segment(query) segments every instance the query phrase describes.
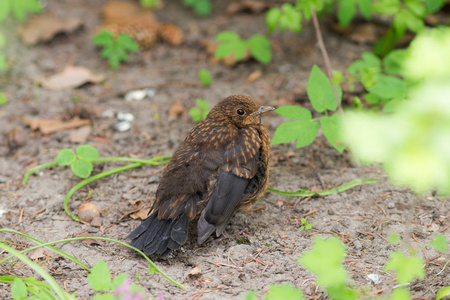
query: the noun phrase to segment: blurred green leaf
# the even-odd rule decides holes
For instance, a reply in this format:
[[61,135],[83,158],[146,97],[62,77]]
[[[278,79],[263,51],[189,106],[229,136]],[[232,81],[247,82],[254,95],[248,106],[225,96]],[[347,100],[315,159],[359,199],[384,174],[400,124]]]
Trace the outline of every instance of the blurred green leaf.
[[96,45],[103,47],[101,52],[101,56],[107,59],[111,68],[115,70],[117,69],[121,62],[126,62],[128,59],[128,52],[134,52],[138,51],[139,47],[137,43],[129,35],[125,34],[120,34],[116,39],[110,31],[103,30],[92,38],[92,42]]
[[257,296],[256,292],[254,290],[250,290],[252,291],[249,291],[245,297],[245,300],[256,300],[258,299]]
[[339,22],[340,26],[344,28],[348,26],[353,19],[356,13],[356,5],[355,0],[340,0],[338,1],[339,5],[337,15]]
[[384,15],[393,15],[397,13],[401,6],[401,4],[400,0],[376,0],[378,1],[374,2],[372,8],[374,12]]
[[399,284],[408,283],[417,278],[425,278],[425,273],[423,268],[424,264],[423,260],[416,256],[407,257],[401,252],[396,251],[391,253],[388,261],[384,268],[387,271],[394,271],[397,277],[397,281]]
[[285,284],[278,286],[274,285],[270,285],[268,293],[266,295],[266,299],[269,300],[304,300],[303,293],[301,290],[293,288],[290,284]]
[[91,287],[96,291],[99,292],[103,292],[111,290],[112,286],[111,279],[111,274],[107,265],[104,261],[99,261],[92,267],[91,271],[87,276],[88,282]]
[[410,294],[409,290],[400,287],[393,289],[392,295],[390,299],[391,300],[411,300],[410,295]]
[[326,288],[344,286],[347,278],[347,273],[343,266],[343,262],[346,254],[345,249],[340,240],[336,238],[323,239],[315,235],[313,248],[298,259],[298,262],[311,271],[317,276],[319,285]]
[[211,14],[212,8],[211,1],[209,0],[184,0],[184,4],[187,6],[192,8],[196,14],[200,15],[201,16],[207,16]]
[[277,8],[272,8],[266,12],[266,24],[269,31],[271,33],[277,28],[281,15],[281,10]]
[[141,7],[142,6],[148,8],[153,8],[157,6],[158,2],[158,0],[140,0]]
[[392,244],[394,245],[399,243],[400,239],[400,235],[396,233],[395,233],[388,235],[388,241]]
[[444,6],[445,2],[445,0],[425,0],[426,7],[428,11],[428,12],[432,14],[438,11]]
[[440,291],[439,289],[436,295],[436,300],[440,300],[446,298],[444,297],[450,296],[450,286],[446,286],[448,287],[441,288]]
[[437,234],[431,242],[432,247],[438,252],[442,253],[446,253],[448,249],[448,244],[444,235],[440,234]]
[[409,51],[405,50],[395,50],[391,52],[383,59],[383,63],[384,71],[389,74],[394,75],[402,75],[403,71],[403,65],[405,61],[409,54]]
[[2,106],[8,104],[8,100],[5,94],[4,93],[0,93],[0,106]]
[[0,70],[6,70],[8,66],[6,58],[3,54],[0,54]]
[[[11,12],[12,11],[14,16],[20,21],[24,21],[28,13],[30,13],[37,14],[42,12],[42,7],[39,0],[2,0],[2,2],[10,1],[9,2],[9,6],[5,6],[2,8],[6,8],[8,12],[10,8]],[[0,13],[1,17],[2,13]]]
[[281,15],[279,21],[280,30],[283,31],[287,29],[288,29],[294,32],[300,32],[301,30],[301,13],[297,10],[289,3],[284,3],[281,8]]
[[274,110],[274,112],[288,119],[293,120],[309,120],[313,117],[312,116],[311,112],[307,109],[299,106],[282,106],[278,108]]
[[367,20],[371,19],[372,7],[372,0],[357,0],[358,5],[361,13],[366,20]]
[[406,97],[406,86],[403,80],[392,76],[381,75],[378,80],[373,87],[368,89],[370,93],[374,94],[383,99],[400,99]]
[[288,143],[297,140],[297,149],[308,145],[312,143],[316,137],[319,125],[316,121],[309,119],[299,121],[293,122],[285,122],[278,126],[274,134],[272,141],[272,145],[283,143]]
[[198,76],[199,80],[204,87],[208,87],[211,85],[212,79],[211,73],[206,69],[201,69],[198,74]]
[[26,299],[27,297],[28,292],[27,287],[22,279],[18,277],[16,277],[11,287],[11,295],[13,298],[13,300],[19,300]]

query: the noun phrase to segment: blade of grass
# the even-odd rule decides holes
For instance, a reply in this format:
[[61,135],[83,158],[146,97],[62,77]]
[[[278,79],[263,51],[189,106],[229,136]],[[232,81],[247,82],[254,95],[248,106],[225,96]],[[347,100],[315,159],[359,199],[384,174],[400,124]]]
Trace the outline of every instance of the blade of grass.
[[27,257],[23,254],[11,247],[3,243],[0,243],[0,248],[7,252],[12,254],[27,265],[29,267],[38,273],[44,280],[48,282],[51,288],[55,293],[59,299],[73,299],[70,295],[62,289],[53,277],[44,269],[37,264],[32,261]]
[[[172,157],[168,155],[166,156],[162,156],[143,161],[129,165],[120,167],[97,174],[90,177],[80,182],[70,189],[66,195],[64,201],[64,209],[67,214],[75,221],[80,222],[79,218],[70,211],[68,207],[68,203],[73,194],[85,186],[93,182],[105,177],[118,173],[135,168],[140,167],[146,164],[158,166],[158,165],[162,165],[169,162],[169,158]],[[107,161],[105,158],[101,161]]]
[[309,192],[304,190],[300,190],[296,192],[290,192],[282,191],[268,187],[267,190],[274,192],[281,195],[297,197],[311,197],[316,195],[323,196],[327,196],[333,194],[342,192],[353,188],[359,186],[367,184],[372,184],[378,182],[379,180],[375,178],[363,178],[361,179],[356,179],[331,189],[316,191],[311,191]]
[[[89,272],[90,272],[90,268],[80,261],[79,260],[63,251],[51,246],[44,247],[70,260],[74,262]],[[34,238],[30,236],[15,230],[6,228],[2,228],[4,229],[0,229],[0,232],[4,231],[6,232],[10,232],[18,234],[34,242],[39,245],[43,245],[45,243],[41,241]],[[5,262],[14,257],[14,255],[12,255],[2,260],[0,260],[0,264],[4,263]],[[30,248],[20,251],[20,253],[25,253],[34,250]]]
[[[27,249],[29,251],[39,248],[53,245],[63,243],[81,240],[85,240],[89,239],[94,240],[102,240],[111,242],[116,243],[129,248],[137,252],[147,260],[151,268],[162,275],[162,276],[175,285],[181,288],[185,287],[170,277],[165,273],[151,260],[144,253],[138,249],[124,242],[113,239],[102,237],[95,237],[89,236],[87,237],[81,237],[64,239],[50,242],[35,246]],[[23,255],[19,251],[15,251],[21,255]],[[5,230],[4,229],[0,229],[0,232]]]

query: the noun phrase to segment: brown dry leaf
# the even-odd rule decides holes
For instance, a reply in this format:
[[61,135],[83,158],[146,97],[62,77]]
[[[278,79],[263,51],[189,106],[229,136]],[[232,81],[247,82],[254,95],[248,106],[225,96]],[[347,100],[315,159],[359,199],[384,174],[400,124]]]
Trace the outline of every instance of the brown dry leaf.
[[252,72],[247,78],[245,81],[246,83],[250,83],[256,80],[262,76],[262,72],[259,70],[255,70],[257,71]]
[[188,276],[191,277],[198,277],[202,275],[202,269],[199,267],[197,266],[193,268],[189,271]]
[[7,135],[7,142],[8,150],[10,154],[14,153],[17,149],[21,147],[25,144],[26,140],[25,134],[23,130],[19,127],[15,127],[9,131]]
[[357,27],[356,28],[350,35],[350,39],[355,42],[361,44],[367,44],[374,43],[377,39],[377,31],[374,24],[368,23]]
[[172,104],[169,109],[168,116],[169,114],[169,119],[171,118],[173,119],[182,115],[185,113],[186,109],[181,100],[175,100]]
[[87,140],[89,136],[92,132],[92,127],[90,126],[84,126],[77,129],[72,130],[70,134],[70,142],[74,143],[78,143],[82,144],[86,143]]
[[226,9],[226,13],[230,15],[242,12],[254,13],[255,14],[263,12],[271,7],[269,4],[261,1],[247,0],[246,1],[236,2],[231,3]]
[[150,210],[150,207],[144,207],[135,213],[130,215],[130,217],[134,219],[138,219],[139,218],[143,220],[146,219]]
[[59,119],[45,119],[36,117],[32,117],[28,116],[23,118],[22,122],[27,125],[33,130],[39,129],[43,134],[50,134],[58,131],[75,128],[83,126],[90,124],[90,120],[80,119],[77,117],[67,121],[62,121]]
[[77,67],[68,65],[61,73],[58,73],[47,78],[41,79],[39,80],[43,87],[47,89],[54,90],[58,90],[77,87],[89,82],[93,83],[97,83],[102,82],[106,77],[102,74],[94,74],[88,69],[81,66]]
[[77,19],[67,19],[61,20],[49,15],[41,15],[30,18],[24,25],[19,28],[19,34],[23,42],[27,45],[33,45],[41,41],[45,42],[50,41],[53,37],[59,33],[70,33],[76,30],[82,26],[81,20]]
[[29,258],[33,260],[39,259],[41,258],[45,258],[47,253],[44,250],[44,248],[38,248],[31,251],[30,250]]
[[156,43],[158,37],[157,32],[157,27],[153,21],[149,22],[144,20],[138,19],[122,19],[114,23],[106,24],[98,29],[98,31],[106,30],[112,33],[113,36],[116,36],[120,34],[127,34],[133,38],[138,44],[142,49],[148,49]]

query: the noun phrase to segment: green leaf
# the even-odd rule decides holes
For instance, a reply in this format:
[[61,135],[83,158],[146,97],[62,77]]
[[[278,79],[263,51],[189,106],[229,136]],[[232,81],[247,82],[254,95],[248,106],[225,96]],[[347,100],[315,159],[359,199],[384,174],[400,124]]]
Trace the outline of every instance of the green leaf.
[[320,68],[314,65],[311,72],[308,82],[307,87],[307,93],[311,103],[314,109],[318,112],[322,113],[326,110],[330,110],[333,111],[337,109],[337,104],[334,93],[333,88],[330,81],[326,75],[320,70]]
[[427,11],[426,7],[423,3],[416,0],[405,0],[405,4],[408,10],[417,17],[422,19],[426,17]]
[[390,300],[411,300],[410,295],[410,294],[409,290],[399,287],[395,289],[394,289],[391,297]]
[[200,98],[196,100],[196,105],[203,110],[207,110],[209,106],[209,102],[208,100],[200,99]]
[[9,14],[10,12],[11,7],[10,5],[10,1],[8,1],[2,0],[4,1],[0,1],[0,22],[3,22]]
[[269,31],[271,33],[276,29],[279,23],[280,17],[281,17],[281,13],[280,9],[276,8],[272,8],[266,12],[266,24]]
[[293,120],[311,120],[312,116],[311,112],[307,109],[299,106],[282,106],[274,110],[276,113],[288,119]]
[[254,290],[250,290],[252,291],[249,291],[245,297],[245,300],[256,300],[258,299],[257,296],[256,292]]
[[211,73],[206,69],[201,69],[198,74],[198,76],[199,80],[204,87],[208,87],[211,85],[212,79]]
[[345,145],[343,145],[340,138],[341,126],[341,118],[339,114],[333,114],[331,117],[323,116],[320,119],[321,124],[323,133],[324,135],[333,147],[337,150],[342,153],[342,151],[345,149]]
[[8,99],[7,99],[5,94],[4,93],[0,93],[0,106],[6,105],[8,103]]
[[139,46],[132,37],[126,34],[119,34],[119,35],[117,38],[117,45],[121,47],[119,48],[133,52],[137,52],[139,50]]
[[92,41],[95,45],[104,46],[112,46],[114,42],[114,38],[111,32],[104,30],[103,30],[97,34],[98,35],[93,36]]
[[396,251],[391,253],[388,261],[384,268],[387,271],[394,271],[397,275],[397,282],[400,284],[412,282],[411,281],[416,278],[425,278],[425,273],[423,267],[424,263],[420,257],[416,256],[406,257],[403,253]]
[[59,151],[59,152],[56,159],[56,163],[60,166],[66,166],[71,164],[76,160],[76,156],[74,151],[71,149],[63,149]]
[[2,47],[6,45],[6,40],[3,34],[0,34],[0,47]]
[[26,286],[24,282],[21,278],[17,277],[15,277],[13,283],[11,287],[11,294],[13,298],[13,300],[19,300],[26,299],[27,297],[28,291]]
[[393,15],[397,13],[401,6],[400,0],[378,0],[373,4],[372,8],[374,12],[384,15]]
[[440,300],[447,296],[450,296],[450,286],[446,286],[448,287],[441,288],[436,294],[436,300]]
[[388,240],[391,244],[395,245],[399,243],[400,239],[400,235],[396,233],[395,233],[388,235]]
[[431,242],[432,247],[438,252],[442,253],[446,253],[448,249],[448,244],[444,235],[440,234],[437,234]]
[[371,19],[372,7],[372,0],[357,0],[358,5],[361,13],[366,20],[370,20]]
[[369,92],[378,96],[383,99],[395,99],[404,98],[406,95],[406,86],[404,82],[400,79],[396,77],[382,75],[372,88],[368,89]]
[[256,34],[257,35],[253,35],[247,42],[247,45],[253,57],[259,62],[265,64],[269,64],[271,61],[272,55],[271,48],[271,44],[270,42],[265,36]]
[[285,122],[278,126],[275,132],[272,140],[272,144],[288,143],[297,140],[297,149],[308,145],[312,143],[316,136],[319,125],[316,121],[312,120],[300,120],[302,121],[290,122]]
[[294,8],[290,3],[284,3],[281,8],[281,14],[282,12],[279,22],[281,32],[287,29],[288,29],[294,32],[300,32],[301,30],[301,13]]
[[10,2],[10,7],[13,13],[16,18],[17,19],[21,21],[25,20],[26,16],[28,13],[32,13],[36,14],[41,12],[42,8],[39,1],[37,0],[14,0]]
[[333,238],[325,239],[315,236],[313,248],[298,259],[298,262],[317,275],[319,286],[328,288],[331,287],[337,287],[345,284],[347,278],[347,274],[342,264],[346,254],[345,249],[340,240],[334,237]]
[[383,60],[384,71],[389,74],[396,75],[402,75],[403,73],[403,65],[410,52],[406,50],[395,50],[388,53]]
[[79,160],[75,160],[71,165],[71,169],[74,174],[79,177],[84,178],[85,178],[89,177],[93,169],[93,167],[90,161],[83,159],[77,159]]
[[113,281],[112,282],[112,286],[116,288],[122,285],[127,278],[128,276],[129,275],[125,272],[126,273],[122,273],[115,277]]
[[215,37],[216,41],[220,42],[221,43],[229,42],[240,41],[241,40],[240,36],[236,33],[231,31],[224,31],[220,33]]
[[94,294],[93,300],[115,300],[118,298],[114,298],[113,295],[109,294],[96,294],[95,296]]
[[92,267],[91,271],[87,276],[88,282],[93,289],[98,292],[105,292],[111,290],[112,286],[111,279],[111,274],[107,265],[104,261],[99,261]]
[[141,7],[142,6],[148,8],[153,8],[157,6],[158,2],[158,0],[140,0]]
[[301,290],[295,288],[288,284],[284,284],[279,286],[275,285],[270,285],[269,290],[267,295],[266,293],[266,299],[269,300],[304,300],[303,293]]
[[0,54],[0,70],[6,70],[8,66],[6,58],[3,54]]
[[340,26],[346,28],[353,19],[355,15],[356,11],[356,7],[355,0],[340,0],[339,3],[338,13],[337,14]]
[[445,0],[425,0],[426,7],[429,13],[432,14],[438,11],[444,6],[445,2]]
[[212,9],[211,3],[210,0],[185,0],[184,3],[185,5],[190,7],[194,9],[195,13],[201,16],[207,16],[211,13]]
[[88,161],[94,161],[98,159],[99,158],[99,154],[98,150],[94,147],[89,145],[81,145],[76,148],[76,151],[78,158],[87,160]]

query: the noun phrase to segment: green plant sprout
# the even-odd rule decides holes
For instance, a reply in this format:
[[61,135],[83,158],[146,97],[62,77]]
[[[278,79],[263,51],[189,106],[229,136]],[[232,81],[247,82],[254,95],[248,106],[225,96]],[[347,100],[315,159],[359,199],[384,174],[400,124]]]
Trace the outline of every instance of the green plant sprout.
[[[21,183],[26,184],[30,175],[38,171],[60,165],[70,165],[75,175],[79,176],[80,174],[84,176],[89,171],[88,177],[92,168],[92,164],[94,163],[115,162],[129,162],[134,163],[129,165],[120,167],[99,173],[85,179],[77,184],[69,190],[64,199],[64,210],[72,219],[78,222],[80,221],[78,217],[71,212],[68,207],[68,203],[73,194],[85,186],[102,178],[128,170],[146,165],[152,165],[157,166],[165,164],[169,162],[171,156],[167,155],[153,158],[146,160],[123,157],[113,157],[98,159],[98,152],[94,147],[86,145],[77,147],[77,156],[68,149],[64,149],[59,152],[57,156],[57,161],[37,166],[27,171]],[[75,168],[71,165],[77,164]],[[78,162],[79,160],[83,161],[82,163]]]
[[140,0],[141,7],[142,6],[146,8],[153,8],[157,7],[158,3],[159,5],[159,0]]
[[[295,122],[286,122],[278,126],[272,140],[272,144],[288,143],[297,140],[297,148],[305,147],[310,144],[315,140],[320,123],[324,135],[333,147],[341,153],[345,147],[340,140],[339,131],[341,120],[340,114],[334,114],[328,117],[328,111],[336,111],[342,97],[342,91],[338,85],[333,85],[324,73],[314,64],[307,85],[307,93],[313,108],[317,112],[326,114],[317,119],[312,119],[312,115],[310,111],[304,108],[297,106],[283,106],[276,109],[275,112],[284,117]],[[338,99],[335,99],[335,88]]]
[[111,68],[116,71],[121,62],[126,62],[128,59],[128,52],[137,52],[139,48],[138,44],[134,41],[132,37],[126,34],[120,34],[115,38],[112,33],[104,29],[92,38],[92,42],[96,45],[103,47],[101,54],[102,57],[107,59]]
[[262,35],[254,34],[250,39],[246,40],[242,40],[240,36],[236,33],[231,31],[223,31],[216,36],[216,39],[219,43],[219,45],[216,49],[214,56],[218,59],[225,58],[232,54],[236,62],[240,62],[245,56],[247,51],[259,62],[263,64],[269,64],[272,58],[271,45],[270,41],[266,37]]
[[193,122],[198,123],[204,119],[205,119],[209,112],[209,101],[201,99],[197,99],[196,102],[196,107],[190,108],[189,113],[193,121]]
[[184,5],[193,9],[195,13],[201,16],[207,16],[211,14],[212,9],[211,0],[184,0]]
[[8,101],[6,95],[4,93],[0,93],[0,106],[2,106],[8,104]]
[[[303,296],[303,292],[300,290],[295,288],[288,284],[284,284],[282,285],[270,285],[268,291],[265,295],[265,300],[306,300]],[[256,300],[258,299],[255,291],[253,290],[246,294],[245,300]]]
[[204,87],[208,87],[211,85],[212,79],[211,73],[206,69],[201,69],[198,74],[198,77],[200,82]]
[[401,66],[409,54],[408,50],[394,50],[387,55],[383,60],[380,59],[372,53],[366,52],[361,55],[361,59],[354,62],[348,67],[347,71],[350,76],[348,80],[351,87],[354,81],[360,81],[364,87],[368,92],[364,96],[364,100],[375,108],[378,108],[380,104],[384,104],[385,111],[389,111],[391,105],[395,104],[397,100],[402,100],[406,97],[409,83],[396,76],[402,74]]
[[[181,288],[185,287],[173,279],[166,274],[146,256],[143,252],[124,242],[104,237],[94,237],[90,236],[64,239],[46,243],[40,241],[16,230],[3,228],[0,232],[11,232],[22,236],[39,245],[18,251],[0,242],[0,247],[13,255],[0,260],[0,265],[10,261],[15,257],[37,272],[46,282],[39,281],[29,278],[21,278],[13,276],[0,276],[0,282],[14,284],[15,279],[18,278],[26,285],[26,292],[36,295],[40,295],[42,291],[57,295],[59,297],[34,298],[37,299],[74,299],[63,290],[51,275],[37,264],[28,259],[24,254],[33,250],[44,247],[59,254],[77,264],[89,272],[88,279],[89,283],[95,291],[101,292],[108,291],[117,291],[117,287],[123,284],[118,280],[124,280],[127,276],[123,274],[116,277],[114,281],[110,282],[111,276],[105,262],[99,262],[91,269],[74,257],[52,246],[53,245],[75,241],[90,240],[102,240],[118,244],[129,248],[140,254],[149,264],[148,272],[151,274],[158,273],[175,285]],[[21,296],[24,292],[22,283],[18,283],[17,289]],[[136,287],[128,289],[128,292],[135,293]]]
[[298,229],[301,231],[306,230],[310,230],[316,225],[314,224],[308,223],[306,219],[305,218],[301,218],[301,222],[303,225]]
[[2,0],[0,3],[0,22],[3,22],[10,13],[17,19],[20,21],[24,21],[28,13],[37,14],[42,13],[42,7],[39,0]]
[[[6,58],[4,55],[5,54],[0,53],[0,71],[6,70],[8,66]],[[6,44],[6,40],[4,36],[5,35],[0,34],[0,48],[3,48]]]

